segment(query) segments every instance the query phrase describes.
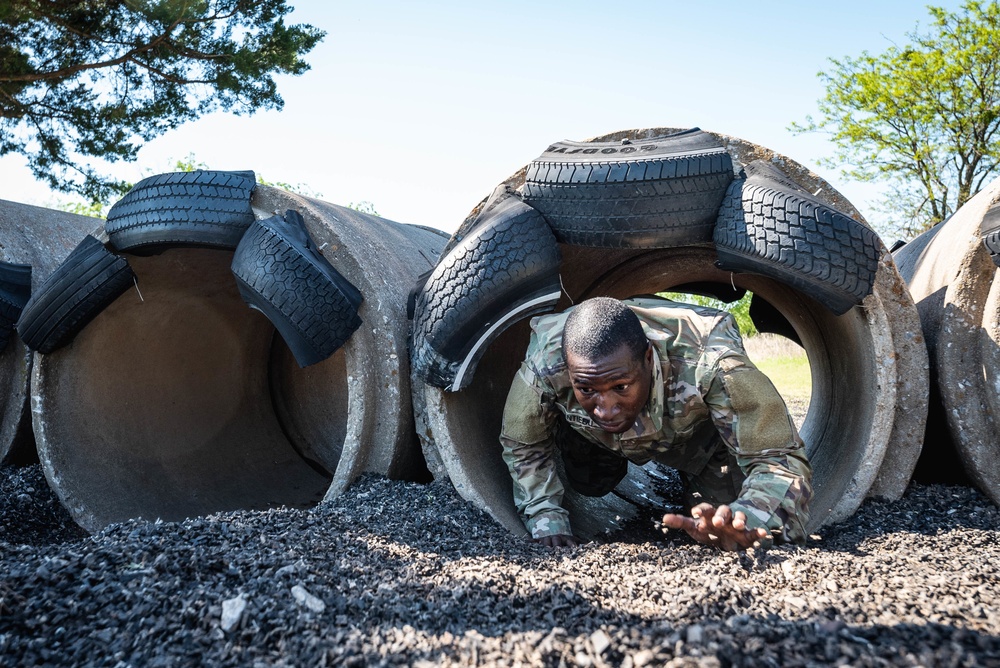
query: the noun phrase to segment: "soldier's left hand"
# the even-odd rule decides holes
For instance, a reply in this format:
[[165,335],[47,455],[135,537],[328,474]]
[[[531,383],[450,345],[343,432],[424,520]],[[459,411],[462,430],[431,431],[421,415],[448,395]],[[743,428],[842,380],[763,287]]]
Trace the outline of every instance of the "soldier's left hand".
[[727,551],[749,548],[756,542],[761,541],[769,536],[769,532],[763,528],[752,529],[747,527],[745,514],[741,511],[733,512],[728,505],[713,506],[708,503],[702,503],[691,509],[691,517],[677,514],[666,514],[663,518],[663,525],[670,528],[685,530],[695,541]]

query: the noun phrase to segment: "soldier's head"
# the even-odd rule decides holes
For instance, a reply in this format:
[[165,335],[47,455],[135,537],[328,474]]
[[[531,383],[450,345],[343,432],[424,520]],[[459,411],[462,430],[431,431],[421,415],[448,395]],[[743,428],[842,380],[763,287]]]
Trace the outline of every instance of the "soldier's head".
[[600,297],[584,301],[572,310],[565,323],[562,351],[576,399],[602,429],[614,433],[622,433],[631,427],[648,400],[652,378],[652,348],[636,315],[622,302],[616,299]]

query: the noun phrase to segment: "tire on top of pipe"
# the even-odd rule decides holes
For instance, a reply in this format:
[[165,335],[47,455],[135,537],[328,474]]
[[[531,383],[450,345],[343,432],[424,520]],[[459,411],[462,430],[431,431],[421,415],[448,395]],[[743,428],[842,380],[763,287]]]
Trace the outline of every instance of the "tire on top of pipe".
[[719,206],[733,177],[733,163],[720,143],[709,134],[694,128],[666,136],[649,139],[623,139],[616,142],[555,142],[528,166],[522,188],[524,200],[542,213],[561,243],[610,248],[649,248],[677,246],[710,240]]
[[300,367],[308,366],[326,359],[342,346],[363,321],[356,313],[362,301],[362,294],[348,281],[317,251],[308,234],[302,216],[293,210],[287,210],[283,217],[277,215],[255,222],[243,237],[234,255],[232,269],[241,295],[248,305],[262,312],[274,325],[290,349]]
[[[996,387],[994,371],[1000,363],[1000,283],[995,262],[982,237],[994,223],[1000,204],[1000,179],[996,179],[967,202],[947,220],[930,229],[896,252],[896,258],[919,310],[924,335],[927,339],[933,383],[941,405],[931,407],[928,435],[943,430],[950,439],[954,452],[943,439],[929,438],[920,464],[923,470],[946,471],[958,464],[972,482],[996,503],[1000,504],[1000,465],[997,461],[995,444],[1000,412],[1000,388]],[[960,462],[950,461],[956,453]]]
[[12,263],[0,260],[0,354],[5,349],[17,322],[24,307],[30,299],[31,291],[31,265]]
[[738,179],[731,184],[721,207],[713,237],[718,253],[718,267],[726,271],[749,272],[765,275],[792,286],[826,305],[837,315],[845,313],[871,293],[883,248],[875,232],[861,223],[829,206],[801,188],[770,163],[756,160],[745,166],[745,178]]
[[433,386],[453,391],[461,390],[471,382],[479,360],[491,343],[516,321],[552,309],[559,298],[559,253],[556,240],[545,221],[537,211],[512,195],[485,212],[473,230],[441,258],[420,291],[416,301],[412,331],[411,364],[417,376]]
[[[45,280],[99,221],[93,218],[41,207],[0,200],[0,262],[5,263],[1,289],[9,295],[2,300],[19,304],[28,293],[28,288],[36,292]],[[31,417],[28,404],[32,354],[17,335],[15,330],[10,330],[8,343],[0,352],[0,461],[29,461],[35,457],[35,446],[31,428]]]
[[32,350],[46,354],[66,345],[99,313],[120,295],[133,285],[135,278],[126,259],[108,251],[102,242],[88,234],[56,270],[47,278],[24,308],[17,324],[17,330],[23,342]]
[[171,247],[203,247],[235,249],[242,236],[254,219],[251,207],[251,196],[256,184],[253,171],[225,171],[197,170],[155,175],[140,181],[108,211],[106,230],[113,248],[135,254],[154,254]]
[[364,471],[398,478],[417,479],[428,477],[412,425],[406,345],[406,292],[417,276],[431,268],[446,239],[436,233],[260,185],[252,199],[256,218],[264,219],[292,209],[300,213],[317,250],[366,297],[358,310],[363,323],[331,357],[302,369],[269,319],[243,302],[232,272],[233,250],[204,248],[170,248],[157,255],[129,256],[143,295],[129,290],[104,310],[66,347],[37,357],[32,380],[33,414],[40,459],[48,481],[76,521],[90,531],[130,517],[175,519],[231,509],[259,509],[283,505],[306,507],[341,491]]
[[[918,456],[926,411],[926,351],[919,333],[917,312],[888,253],[881,254],[872,292],[860,305],[839,316],[810,296],[774,278],[754,273],[733,274],[716,267],[717,253],[708,243],[663,249],[593,248],[563,244],[560,271],[566,296],[558,305],[558,309],[592,296],[607,295],[623,298],[635,294],[660,292],[688,283],[728,285],[752,291],[783,317],[806,349],[813,375],[812,401],[802,432],[814,466],[816,494],[813,501],[811,528],[852,515],[868,493],[898,498],[905,488]],[[527,346],[529,328],[524,320],[508,330],[485,352],[473,383],[460,393],[445,393],[428,385],[413,396],[418,428],[435,475],[450,477],[458,491],[515,532],[524,532],[511,500],[511,481],[496,444],[505,393]],[[633,467],[615,494],[594,500],[567,492],[567,502],[575,528],[585,537],[618,527],[655,496],[657,467]],[[759,159],[773,163],[807,192],[816,192],[825,204],[863,222],[861,215],[827,183],[790,159],[736,138],[713,134],[739,168]],[[675,132],[669,128],[620,132],[595,139],[599,142],[649,140]],[[504,183],[518,189],[523,179],[523,170]]]

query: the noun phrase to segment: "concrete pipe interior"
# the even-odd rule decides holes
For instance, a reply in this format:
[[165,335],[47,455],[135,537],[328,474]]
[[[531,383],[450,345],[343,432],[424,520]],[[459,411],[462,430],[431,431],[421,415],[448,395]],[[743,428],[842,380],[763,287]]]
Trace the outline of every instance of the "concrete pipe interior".
[[[812,386],[807,416],[801,429],[814,470],[815,496],[811,505],[811,528],[854,511],[839,509],[863,460],[872,458],[870,441],[873,422],[881,417],[876,402],[863,400],[877,394],[876,356],[882,353],[872,341],[870,326],[860,308],[837,317],[815,301],[790,288],[758,275],[724,273],[714,267],[715,252],[710,248],[688,248],[647,251],[614,251],[562,246],[564,287],[574,302],[600,294],[622,298],[638,294],[662,292],[687,283],[702,282],[747,289],[773,306],[793,328],[808,356]],[[482,359],[471,387],[458,393],[434,393],[429,417],[444,421],[433,426],[435,435],[445,430],[461,461],[463,491],[486,500],[486,506],[511,530],[524,533],[512,506],[510,477],[502,460],[498,440],[504,397],[528,343],[528,322],[521,322],[498,338]],[[576,531],[584,538],[620,528],[643,512],[668,507],[678,499],[665,498],[656,491],[663,472],[656,463],[643,467],[631,466],[628,476],[613,493],[598,499],[583,497],[568,491],[565,501]],[[559,310],[570,305],[565,296]]]
[[92,532],[107,523],[143,515],[153,509],[165,521],[227,509],[313,505],[323,498],[340,452],[297,451],[298,421],[281,421],[272,396],[294,388],[297,377],[320,374],[332,385],[327,395],[333,417],[324,423],[343,440],[347,391],[343,349],[314,367],[299,370],[268,319],[242,302],[230,271],[233,252],[202,249],[174,249],[152,257],[127,256],[142,289],[129,290],[92,321],[68,347],[38,358],[41,372],[51,371],[59,384],[45,387],[39,441],[41,460],[62,501],[81,525]]

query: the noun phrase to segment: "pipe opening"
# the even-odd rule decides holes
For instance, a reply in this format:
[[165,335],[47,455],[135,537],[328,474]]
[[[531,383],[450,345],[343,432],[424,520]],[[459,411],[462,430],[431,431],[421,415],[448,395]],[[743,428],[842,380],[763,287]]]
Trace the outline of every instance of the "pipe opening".
[[[761,276],[723,272],[714,266],[715,251],[705,246],[641,251],[622,251],[563,246],[561,272],[567,295],[558,306],[560,310],[589,297],[604,295],[618,298],[683,289],[693,283],[745,291],[777,313],[792,337],[782,335],[784,349],[798,353],[799,384],[805,388],[805,417],[798,422],[814,471],[814,490],[810,526],[816,527],[830,519],[836,507],[848,493],[861,462],[867,460],[873,422],[879,419],[878,390],[877,368],[879,356],[887,354],[873,343],[869,324],[862,309],[854,309],[839,317],[796,290]],[[428,393],[428,421],[456,486],[483,505],[511,530],[524,531],[513,507],[510,477],[502,461],[498,437],[505,395],[527,347],[529,326],[522,321],[498,338],[484,356],[471,386],[459,393]],[[658,494],[656,477],[663,473],[647,467],[630,466],[628,476],[614,493],[594,500],[568,491],[564,501],[576,531],[584,538],[620,529],[642,509],[670,508],[671,500]]]
[[733,284],[703,283],[678,285],[658,294],[674,301],[713,308],[730,312],[734,316],[743,338],[744,346],[750,359],[769,377],[782,397],[797,428],[801,429],[807,414],[811,398],[812,380],[808,354],[794,328],[781,311],[761,297],[748,290],[735,290]]
[[[92,532],[110,522],[143,516],[153,508],[160,519],[172,520],[224,510],[316,505],[326,493],[339,459],[346,427],[348,389],[343,351],[312,367],[300,369],[268,320],[242,302],[230,271],[233,252],[202,249],[172,249],[152,257],[128,256],[142,293],[127,291],[83,330],[69,347],[40,357],[45,379],[35,399],[45,404],[35,408],[41,428],[40,457],[55,488],[78,522]],[[320,384],[334,391],[315,392]]]

